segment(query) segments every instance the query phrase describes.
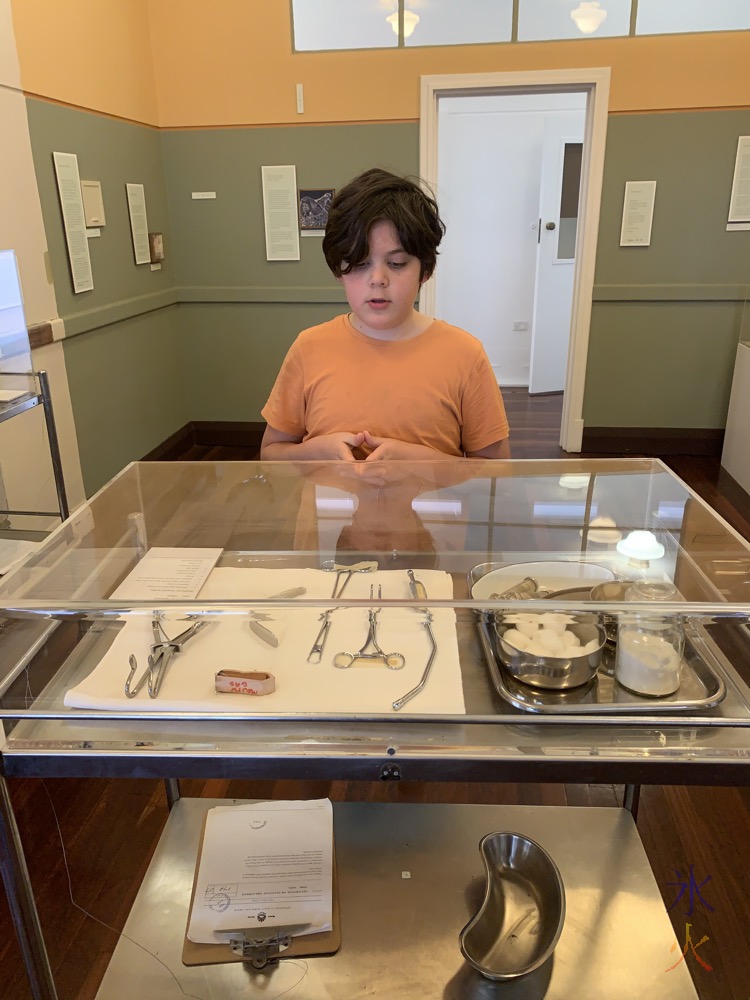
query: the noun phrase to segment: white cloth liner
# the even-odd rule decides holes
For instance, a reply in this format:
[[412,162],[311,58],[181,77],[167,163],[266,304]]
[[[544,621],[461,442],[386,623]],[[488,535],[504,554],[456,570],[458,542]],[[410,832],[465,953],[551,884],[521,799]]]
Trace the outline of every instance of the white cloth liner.
[[[255,609],[275,618],[264,623],[280,638],[278,649],[270,647],[249,630],[247,615],[231,615],[206,627],[172,658],[157,698],[149,699],[145,684],[136,698],[128,699],[123,692],[131,652],[138,657],[137,678],[146,666],[152,636],[150,615],[130,617],[91,674],[65,694],[64,704],[69,708],[148,712],[268,713],[392,713],[392,702],[419,683],[431,649],[421,614],[409,608],[383,608],[378,615],[377,640],[384,652],[401,652],[407,660],[402,670],[390,670],[380,662],[354,666],[344,671],[331,664],[336,651],[358,651],[368,636],[368,611],[366,606],[335,610],[321,663],[316,666],[305,662],[320,628],[322,608]],[[335,577],[333,573],[311,569],[214,568],[197,598],[202,601],[224,601],[265,597],[298,585],[306,587],[304,598],[330,598]],[[454,609],[434,609],[432,627],[439,648],[426,688],[402,710],[410,714],[465,714]],[[214,674],[221,669],[268,671],[276,676],[276,692],[262,697],[215,693]],[[410,599],[407,571],[378,571],[353,575],[341,599],[369,599],[371,585],[382,586],[382,599]],[[453,599],[451,575],[434,570],[418,570],[416,574],[431,599]],[[173,637],[188,627],[184,620],[164,620],[167,633]]]

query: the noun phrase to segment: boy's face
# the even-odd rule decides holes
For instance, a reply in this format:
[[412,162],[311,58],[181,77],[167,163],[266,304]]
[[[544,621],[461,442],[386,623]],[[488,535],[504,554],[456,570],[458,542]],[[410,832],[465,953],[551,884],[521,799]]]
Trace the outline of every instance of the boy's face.
[[343,284],[350,307],[364,332],[378,339],[398,339],[411,333],[411,320],[415,300],[422,282],[420,278],[421,266],[419,259],[406,253],[401,246],[397,232],[391,223],[385,221],[374,224],[369,235],[369,254],[366,260],[356,265],[339,279]]

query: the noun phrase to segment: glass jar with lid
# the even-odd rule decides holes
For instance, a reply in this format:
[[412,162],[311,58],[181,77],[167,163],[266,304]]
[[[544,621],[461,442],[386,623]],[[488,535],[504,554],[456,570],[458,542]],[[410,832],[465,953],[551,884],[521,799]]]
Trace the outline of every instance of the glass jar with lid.
[[[653,612],[624,613],[621,618],[618,633],[614,675],[619,684],[637,694],[655,697],[668,696],[679,689],[682,659],[684,650],[684,632],[680,623],[670,615],[659,614],[655,608]],[[641,603],[679,600],[678,592],[671,582],[642,580],[633,583],[625,593],[626,600]]]

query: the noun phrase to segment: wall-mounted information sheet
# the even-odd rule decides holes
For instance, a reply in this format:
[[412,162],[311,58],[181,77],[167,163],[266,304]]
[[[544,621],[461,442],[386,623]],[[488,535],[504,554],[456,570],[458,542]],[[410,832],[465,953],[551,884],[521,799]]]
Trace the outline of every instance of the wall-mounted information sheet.
[[126,188],[135,260],[136,264],[150,264],[150,252],[144,185],[127,183]]
[[262,166],[262,180],[266,249],[267,261],[293,261],[300,260],[300,253],[296,174],[296,168],[293,164],[281,166]]
[[656,181],[628,181],[625,186],[625,190],[622,221],[620,242],[620,246],[649,246],[651,242],[651,234],[655,199]]
[[739,136],[738,142],[732,189],[731,193],[727,228],[728,230],[741,229],[745,230],[750,229],[750,136]]
[[80,183],[78,163],[76,154],[60,152],[53,152],[53,157],[63,220],[74,292],[78,293],[90,290],[94,287]]

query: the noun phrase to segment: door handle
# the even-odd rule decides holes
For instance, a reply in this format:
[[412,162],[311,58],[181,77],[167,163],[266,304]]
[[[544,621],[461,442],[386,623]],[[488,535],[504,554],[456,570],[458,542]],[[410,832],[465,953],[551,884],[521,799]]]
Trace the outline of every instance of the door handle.
[[556,226],[555,222],[551,221],[550,221],[545,224],[545,228],[550,231],[551,231],[555,230]]

